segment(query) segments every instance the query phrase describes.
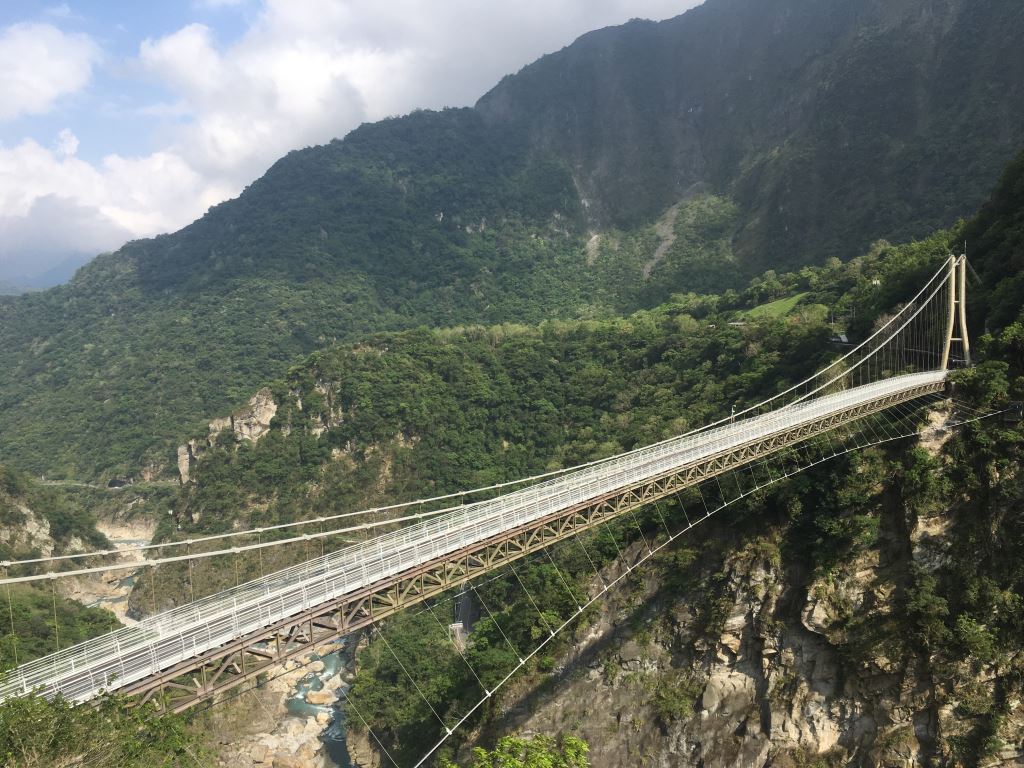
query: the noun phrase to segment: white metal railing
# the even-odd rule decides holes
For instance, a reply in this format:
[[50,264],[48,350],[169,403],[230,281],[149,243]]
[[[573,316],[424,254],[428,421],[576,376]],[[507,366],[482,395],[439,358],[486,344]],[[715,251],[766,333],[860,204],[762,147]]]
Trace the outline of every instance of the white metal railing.
[[146,678],[182,661],[301,612],[516,527],[601,496],[623,490],[740,445],[815,421],[827,415],[945,380],[945,370],[898,376],[803,402],[634,451],[612,461],[590,467],[507,494],[468,505],[450,513],[391,532],[147,618],[135,626],[120,629],[24,664],[0,679],[0,700],[39,688],[46,695],[59,693],[71,700],[87,700],[102,690],[116,688]]

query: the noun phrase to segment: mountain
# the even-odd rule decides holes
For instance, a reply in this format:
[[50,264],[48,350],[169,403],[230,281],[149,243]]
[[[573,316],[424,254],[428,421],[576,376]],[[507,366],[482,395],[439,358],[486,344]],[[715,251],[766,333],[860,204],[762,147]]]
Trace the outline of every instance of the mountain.
[[0,302],[0,459],[43,474],[88,477],[169,472],[176,438],[244,400],[256,386],[322,344],[359,338],[369,332],[413,327],[607,316],[656,305],[678,292],[739,287],[767,266],[792,267],[859,252],[874,239],[916,237],[975,209],[1011,153],[1024,142],[1024,62],[1018,45],[1024,22],[1015,0],[823,0],[712,0],[667,23],[636,22],[595,32],[503,81],[474,108],[422,112],[361,127],[340,141],[287,154],[242,194],[175,234],[134,242],[90,262],[65,286]]
[[283,371],[295,357],[337,337],[350,339],[374,330],[423,324],[444,325],[573,314],[598,298],[588,290],[602,280],[595,269],[585,278],[586,257],[577,233],[578,208],[568,175],[553,159],[531,155],[524,143],[499,131],[488,131],[471,109],[438,113],[425,112],[361,128],[342,141],[288,155],[245,192],[174,235],[129,244],[88,264],[65,286],[0,302],[0,455],[37,472],[89,475],[119,467],[131,472],[148,463],[167,464],[167,452],[146,453],[152,446],[169,445],[187,425],[231,406],[257,382]]
[[593,224],[626,226],[648,220],[701,184],[733,197],[742,207],[736,241],[740,258],[761,268],[817,263],[827,256],[853,257],[875,237],[904,242],[976,212],[1003,166],[1024,143],[1024,52],[1018,43],[1024,22],[1019,3],[992,0],[713,0],[679,17],[658,23],[636,20],[623,26],[592,32],[560,52],[548,55],[501,82],[476,105],[491,122],[520,125],[537,145],[568,159]]
[[18,295],[25,292],[28,288],[6,281],[0,280],[0,296],[11,295]]
[[80,253],[68,256],[52,266],[42,271],[18,277],[16,282],[29,290],[41,290],[65,283],[70,280],[78,269],[93,259],[96,254],[84,254]]

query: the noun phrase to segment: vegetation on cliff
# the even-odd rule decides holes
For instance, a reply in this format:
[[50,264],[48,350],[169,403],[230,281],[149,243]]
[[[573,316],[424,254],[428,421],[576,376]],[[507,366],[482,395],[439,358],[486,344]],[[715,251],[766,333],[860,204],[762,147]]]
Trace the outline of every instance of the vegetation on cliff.
[[0,763],[11,768],[55,768],[59,766],[98,766],[124,768],[198,768],[212,764],[200,738],[189,731],[183,716],[173,715],[155,716],[148,708],[126,709],[117,700],[111,699],[97,707],[75,706],[61,700],[49,701],[35,696],[6,701],[0,708]]
[[[510,736],[501,738],[493,750],[475,749],[472,761],[466,768],[588,768],[589,762],[586,756],[589,749],[586,743],[575,737],[567,736],[557,742],[550,737],[538,736],[531,738]],[[458,768],[455,765],[443,759],[441,763],[442,768]]]

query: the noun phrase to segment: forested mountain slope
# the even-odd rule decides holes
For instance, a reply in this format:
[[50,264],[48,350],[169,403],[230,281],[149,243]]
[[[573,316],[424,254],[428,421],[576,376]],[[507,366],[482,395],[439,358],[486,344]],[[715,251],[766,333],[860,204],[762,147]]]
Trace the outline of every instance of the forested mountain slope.
[[978,209],[1005,163],[1024,142],[1024,53],[1016,42],[1024,26],[1024,13],[1018,3],[992,0],[713,0],[681,16],[658,23],[636,20],[623,26],[592,32],[560,52],[546,56],[504,80],[476,105],[492,122],[518,125],[529,133],[533,145],[552,149],[569,160],[592,222],[625,225],[649,219],[700,184],[733,197],[742,208],[737,236],[739,258],[760,268],[793,266],[861,253],[871,239],[905,240],[920,237]]
[[336,337],[349,339],[382,328],[516,317],[536,321],[549,314],[576,314],[593,282],[578,280],[585,258],[574,232],[577,206],[567,174],[553,161],[532,158],[521,145],[500,132],[486,131],[475,112],[421,113],[359,129],[344,141],[287,155],[238,199],[225,203],[177,234],[132,243],[87,265],[69,285],[0,303],[0,456],[39,472],[89,475],[118,466],[134,472],[150,460],[168,464],[167,444],[189,423],[211,415],[242,398],[254,383],[282,372],[294,357]]
[[239,196],[177,233],[132,243],[87,265],[68,285],[33,295],[0,298],[0,459],[37,473],[88,478],[119,473],[147,476],[170,471],[176,437],[242,401],[252,390],[322,344],[394,328],[618,315],[663,302],[676,291],[736,288],[769,265],[792,266],[860,252],[875,238],[920,235],[973,210],[1024,133],[1022,13],[1016,0],[906,0],[902,1],[712,0],[668,23],[636,22],[591,34],[505,80],[473,109],[422,112],[361,127],[341,141],[290,153]]

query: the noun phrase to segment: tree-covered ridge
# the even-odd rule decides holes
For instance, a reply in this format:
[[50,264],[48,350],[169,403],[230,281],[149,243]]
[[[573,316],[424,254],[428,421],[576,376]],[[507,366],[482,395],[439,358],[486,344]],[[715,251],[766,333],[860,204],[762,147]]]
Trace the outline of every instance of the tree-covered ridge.
[[86,476],[115,467],[135,472],[151,461],[167,462],[167,442],[185,426],[218,413],[263,378],[284,370],[285,364],[333,337],[351,339],[382,328],[523,316],[528,319],[575,313],[587,285],[572,285],[582,259],[573,234],[573,200],[563,194],[569,178],[555,163],[531,159],[523,147],[503,144],[497,131],[481,135],[479,118],[466,109],[420,114],[359,129],[349,140],[289,155],[239,199],[223,204],[178,234],[131,244],[90,264],[67,286],[0,304],[0,417],[4,423],[0,453],[37,472]]
[[[343,233],[326,234],[331,215],[309,220],[315,243],[294,267],[246,274],[245,257],[212,243],[202,247],[223,255],[221,278],[204,286],[200,267],[181,290],[154,290],[152,270],[172,256],[148,253],[156,245],[173,249],[165,239],[126,247],[128,262],[117,255],[99,257],[68,285],[1,305],[0,384],[0,455],[40,473],[88,477],[170,467],[174,446],[183,432],[231,408],[269,377],[284,374],[290,364],[333,338],[347,342],[385,328],[514,320],[535,323],[549,317],[610,316],[666,296],[673,272],[692,259],[706,263],[730,259],[720,223],[730,210],[724,200],[698,198],[685,205],[675,220],[676,240],[646,281],[642,268],[661,242],[652,229],[605,239],[597,253],[589,253],[565,217],[532,224],[510,214],[468,220],[450,207],[442,221],[427,203],[413,223],[396,218],[387,244],[376,237],[374,266],[352,266],[352,259],[370,247]],[[351,195],[371,201],[370,191],[353,190]],[[724,281],[709,274],[708,284],[720,287]],[[208,217],[230,215],[218,209]],[[447,120],[442,114],[421,119]],[[201,233],[205,220],[193,226]]]
[[285,269],[296,282],[333,278],[339,266],[364,274],[369,282],[400,297],[410,282],[428,285],[446,282],[446,268],[473,275],[475,264],[463,262],[473,245],[472,231],[499,228],[510,219],[529,226],[550,224],[554,218],[567,233],[578,231],[581,211],[567,167],[555,158],[531,151],[522,139],[509,131],[488,128],[472,109],[448,109],[441,112],[422,111],[360,127],[342,140],[288,154],[236,199],[220,205],[176,235],[135,244],[130,251],[139,255],[140,284],[156,292],[182,285],[195,288],[234,276],[278,276]]
[[368,504],[400,494],[434,494],[500,482],[638,447],[718,418],[733,404],[750,402],[773,390],[779,381],[796,381],[809,361],[824,358],[829,331],[819,322],[784,321],[738,327],[698,321],[681,306],[668,305],[621,320],[547,323],[539,327],[515,326],[474,327],[447,331],[411,331],[372,337],[359,345],[328,348],[314,355],[277,388],[280,405],[270,433],[255,444],[224,438],[200,456],[183,513],[201,519],[203,528],[227,528],[258,499],[253,525],[335,509],[339,503]]

